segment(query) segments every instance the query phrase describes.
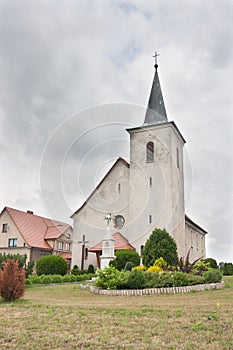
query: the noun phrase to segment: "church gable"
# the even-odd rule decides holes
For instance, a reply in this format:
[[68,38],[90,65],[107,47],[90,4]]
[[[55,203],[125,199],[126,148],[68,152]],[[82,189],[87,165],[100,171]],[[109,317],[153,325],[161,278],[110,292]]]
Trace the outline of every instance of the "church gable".
[[98,211],[102,213],[106,214],[106,212],[117,212],[121,211],[123,206],[122,203],[127,204],[129,196],[129,188],[128,184],[129,178],[129,164],[122,158],[120,156],[111,168],[93,191],[86,201],[84,203],[72,216],[73,217],[81,213],[85,214],[86,211]]

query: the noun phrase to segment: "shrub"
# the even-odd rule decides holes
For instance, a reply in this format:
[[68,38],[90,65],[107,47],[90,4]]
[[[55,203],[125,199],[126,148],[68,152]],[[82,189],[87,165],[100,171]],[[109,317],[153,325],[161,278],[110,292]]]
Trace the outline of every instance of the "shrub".
[[41,284],[41,276],[35,275],[30,275],[26,280],[27,284]]
[[0,253],[0,268],[2,268],[2,264],[9,259],[11,260],[18,261],[19,267],[25,267],[26,262],[27,258],[27,255],[25,254],[23,255],[19,254],[15,254],[7,253],[9,254],[4,253]]
[[[74,265],[72,271],[71,269],[71,274],[76,275],[88,274],[89,273],[88,270],[80,270],[77,265]],[[94,267],[93,268],[94,270]]]
[[181,257],[179,260],[178,264],[178,268],[179,268],[181,272],[190,273],[192,272],[194,266],[201,258],[196,259],[196,260],[191,263],[190,263],[189,259],[190,251],[190,249],[187,254],[186,258]]
[[140,265],[133,267],[132,270],[136,270],[134,269],[142,271],[146,271],[146,267],[143,265]]
[[139,255],[136,251],[128,249],[123,249],[125,250],[121,250],[115,251],[115,253],[116,259],[111,261],[110,264],[110,266],[112,266],[118,269],[119,271],[124,269],[125,266],[127,262],[132,262],[133,264],[133,266],[135,266],[139,265],[140,261],[140,259]]
[[204,282],[204,278],[202,276],[198,275],[187,274],[189,275],[187,275],[188,277],[188,284],[190,285],[203,284]]
[[223,275],[233,275],[233,264],[231,263],[224,263],[223,268],[223,269],[221,267],[221,271],[222,269],[223,271]]
[[77,281],[76,276],[76,275],[71,274],[69,275],[64,275],[63,277],[63,281],[64,283],[69,282],[76,282]]
[[125,272],[124,271],[120,271],[114,267],[113,266],[109,266],[107,267],[106,267],[102,270],[98,270],[97,273],[98,277],[99,277],[96,282],[96,286],[100,287],[104,289],[117,289],[122,287],[122,285],[124,285],[126,278]]
[[209,266],[214,269],[217,269],[218,268],[217,261],[215,259],[211,258],[207,258],[202,260],[206,261],[205,262],[209,263]]
[[174,287],[185,286],[189,285],[189,283],[188,274],[181,272],[174,272],[172,275],[172,283]]
[[148,268],[147,271],[148,272],[158,272],[156,273],[163,271],[161,267],[157,266],[152,266]]
[[205,260],[207,259],[203,259],[199,261],[194,264],[192,271],[193,273],[198,275],[202,275],[204,271],[208,271],[210,268],[210,263]]
[[152,266],[154,264],[155,260],[160,258],[162,257],[168,265],[177,265],[178,261],[177,248],[175,240],[173,239],[165,229],[164,230],[158,229],[154,229],[154,230],[147,241],[143,250],[143,264],[148,267]]
[[63,276],[59,275],[52,275],[51,277],[52,283],[63,283]]
[[221,272],[217,269],[211,269],[213,270],[205,271],[203,274],[204,283],[217,283],[221,281],[222,277],[222,276]]
[[22,267],[20,267],[18,262],[16,259],[16,261],[12,259],[8,259],[8,260],[2,263],[2,270],[0,270],[0,289],[1,297],[6,301],[13,301],[17,299],[18,299],[24,295],[25,287],[25,272]]
[[34,266],[35,264],[34,259],[33,261],[29,261],[26,265],[25,263],[25,268],[26,278],[30,275],[32,275]]
[[52,274],[65,275],[67,272],[67,264],[65,259],[59,256],[53,255],[47,255],[49,256],[44,256],[37,261],[36,267],[36,271],[39,276],[43,274],[46,275],[54,275]]
[[153,266],[160,267],[162,269],[166,268],[167,265],[165,261],[161,256],[160,258],[156,259],[153,265]]
[[94,267],[91,263],[88,267],[88,268],[87,272],[93,274],[95,273]]
[[40,278],[40,283],[43,284],[51,284],[52,282],[52,276],[50,275],[41,275]]
[[132,270],[128,275],[128,276],[125,287],[126,286],[129,289],[140,289],[144,288],[145,282],[145,277],[144,272],[143,272],[139,270]]
[[171,287],[173,284],[172,273],[170,272],[164,272],[160,273],[148,272],[146,270],[145,277],[145,287],[148,288],[152,288]]
[[131,262],[127,262],[124,268],[125,271],[130,272],[134,266],[135,265]]

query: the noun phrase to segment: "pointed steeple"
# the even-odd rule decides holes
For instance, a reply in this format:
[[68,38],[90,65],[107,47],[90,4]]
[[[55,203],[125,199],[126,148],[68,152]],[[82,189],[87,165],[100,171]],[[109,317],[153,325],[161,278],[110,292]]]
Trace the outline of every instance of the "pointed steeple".
[[157,58],[158,54],[155,52],[155,63],[154,68],[155,66],[155,73],[154,77],[151,91],[149,99],[145,118],[144,125],[153,125],[165,122],[168,122],[165,106],[163,99],[158,73],[158,69]]

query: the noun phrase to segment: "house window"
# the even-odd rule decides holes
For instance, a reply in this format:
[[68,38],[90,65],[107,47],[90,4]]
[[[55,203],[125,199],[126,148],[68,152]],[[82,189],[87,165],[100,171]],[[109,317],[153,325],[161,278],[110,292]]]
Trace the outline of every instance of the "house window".
[[8,240],[8,247],[17,247],[17,238],[12,238]]
[[5,222],[2,226],[2,232],[5,233],[7,232],[8,224],[6,223]]
[[179,150],[180,149],[176,148],[176,152],[177,162],[177,167],[179,168],[180,167],[179,154]]
[[58,242],[58,250],[63,250],[63,242],[59,241]]
[[152,221],[152,215],[149,215],[149,222],[151,225]]
[[69,251],[70,251],[70,243],[66,243],[66,250]]
[[147,148],[146,151],[146,161],[149,162],[153,162],[154,160],[154,143],[152,142],[148,142],[146,148]]
[[85,248],[85,259],[88,259],[88,248]]

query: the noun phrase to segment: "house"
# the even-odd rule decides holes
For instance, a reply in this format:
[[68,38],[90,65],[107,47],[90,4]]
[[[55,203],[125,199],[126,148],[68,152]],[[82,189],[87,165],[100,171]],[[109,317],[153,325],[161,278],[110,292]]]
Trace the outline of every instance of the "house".
[[[207,232],[185,214],[183,149],[186,142],[175,122],[168,119],[158,74],[158,65],[156,61],[154,77],[143,125],[125,130],[129,133],[130,158],[129,162],[119,157],[106,175],[79,209],[71,216],[73,220],[73,239],[72,263],[80,266],[81,252],[78,242],[84,233],[86,238],[86,249],[90,252],[96,252],[100,242],[105,235],[106,225],[103,219],[106,214],[112,213],[115,219],[112,230],[113,233],[119,232],[136,251],[141,255],[144,246],[154,228],[166,229],[176,242],[179,257],[185,257],[189,251],[191,261],[205,256],[205,236]],[[86,267],[90,264],[100,265],[94,254],[88,254],[85,261]]]
[[44,255],[58,255],[66,259],[69,268],[71,264],[72,238],[72,227],[65,223],[56,221],[36,215],[31,211],[24,212],[19,210],[8,207],[5,207],[0,214],[0,253],[23,254],[27,254],[27,261],[34,261],[35,262]]

